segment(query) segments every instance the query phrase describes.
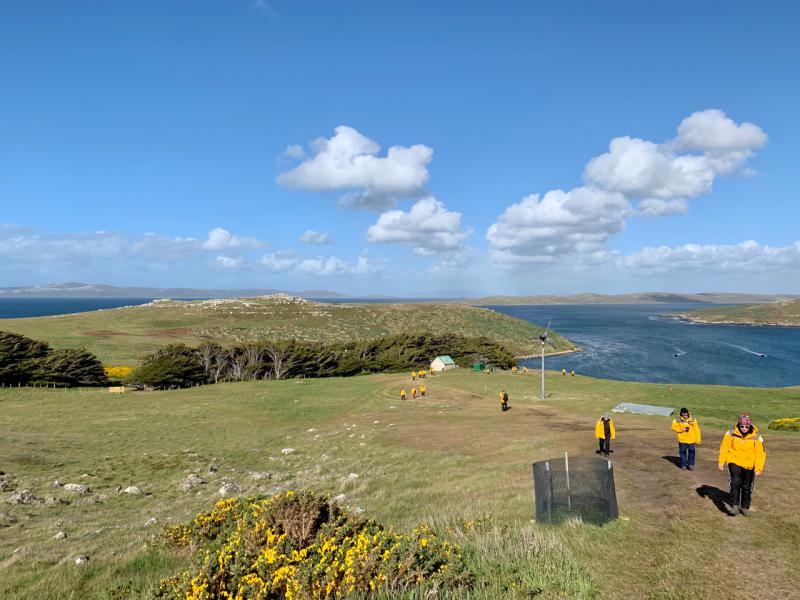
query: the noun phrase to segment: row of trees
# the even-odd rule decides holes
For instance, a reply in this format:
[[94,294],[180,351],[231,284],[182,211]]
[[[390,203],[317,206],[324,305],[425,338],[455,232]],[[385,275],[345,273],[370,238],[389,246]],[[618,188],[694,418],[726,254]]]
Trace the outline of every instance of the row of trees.
[[102,365],[96,356],[83,349],[72,349],[54,350],[45,342],[37,341],[15,333],[0,332],[0,383],[7,385],[30,385],[84,386],[107,385],[107,379]]
[[395,335],[368,341],[334,344],[292,341],[262,341],[227,347],[210,342],[194,348],[181,344],[168,345],[147,356],[131,376],[130,382],[137,386],[152,389],[190,386],[199,384],[232,381],[313,377],[348,376],[365,373],[400,371],[427,367],[436,355],[449,354],[458,365],[467,366],[477,359],[506,369],[514,364],[514,356],[498,343],[483,337],[473,338],[456,335],[422,335]]

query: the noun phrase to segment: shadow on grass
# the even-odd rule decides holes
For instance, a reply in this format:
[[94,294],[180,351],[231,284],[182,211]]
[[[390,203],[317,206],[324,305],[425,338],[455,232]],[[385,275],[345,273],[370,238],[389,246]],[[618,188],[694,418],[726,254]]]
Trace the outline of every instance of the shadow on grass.
[[726,502],[729,501],[730,497],[729,493],[714,486],[706,485],[705,484],[698,487],[696,490],[699,496],[703,498],[707,498],[711,500],[719,511],[731,517]]
[[680,458],[675,456],[662,456],[662,460],[663,459],[671,463],[675,466],[680,469],[681,467]]

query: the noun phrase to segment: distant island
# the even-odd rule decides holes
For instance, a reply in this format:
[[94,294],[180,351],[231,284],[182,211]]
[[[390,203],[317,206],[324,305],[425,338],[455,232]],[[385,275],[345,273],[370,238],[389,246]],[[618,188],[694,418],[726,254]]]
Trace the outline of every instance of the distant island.
[[717,307],[678,313],[674,316],[687,321],[698,323],[732,324],[768,326],[777,326],[800,327],[800,300],[785,301],[741,306]]
[[777,295],[734,293],[717,293],[713,292],[684,294],[659,292],[644,292],[614,295],[587,293],[563,296],[557,295],[516,296],[498,295],[469,300],[468,303],[477,306],[508,305],[582,304],[664,304],[687,303],[729,304],[748,304],[782,302],[794,300],[800,300],[800,295],[793,295],[789,294]]

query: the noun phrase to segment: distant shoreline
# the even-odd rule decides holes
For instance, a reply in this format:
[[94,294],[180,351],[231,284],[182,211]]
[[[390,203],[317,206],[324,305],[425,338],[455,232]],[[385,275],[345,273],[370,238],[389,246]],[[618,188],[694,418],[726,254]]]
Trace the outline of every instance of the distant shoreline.
[[728,321],[730,320],[711,321],[686,315],[678,314],[665,314],[660,316],[670,318],[689,323],[708,325],[733,325],[751,327],[773,327],[796,328],[800,327],[800,324],[794,323],[762,323],[750,321]]
[[[546,353],[545,356],[546,358],[555,356],[571,354],[581,352],[582,352],[584,348],[578,347],[568,350],[559,351],[551,353]],[[513,357],[516,360],[521,360],[530,359],[541,358],[541,353],[537,354],[527,355]]]

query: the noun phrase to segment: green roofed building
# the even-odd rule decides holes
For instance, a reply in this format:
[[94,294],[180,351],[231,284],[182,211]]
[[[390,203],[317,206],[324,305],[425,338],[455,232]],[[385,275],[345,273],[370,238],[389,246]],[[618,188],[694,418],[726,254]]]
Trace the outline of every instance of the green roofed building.
[[431,371],[436,372],[440,372],[448,370],[455,369],[456,367],[455,363],[451,357],[447,355],[443,355],[441,356],[437,356],[431,363],[430,367]]

